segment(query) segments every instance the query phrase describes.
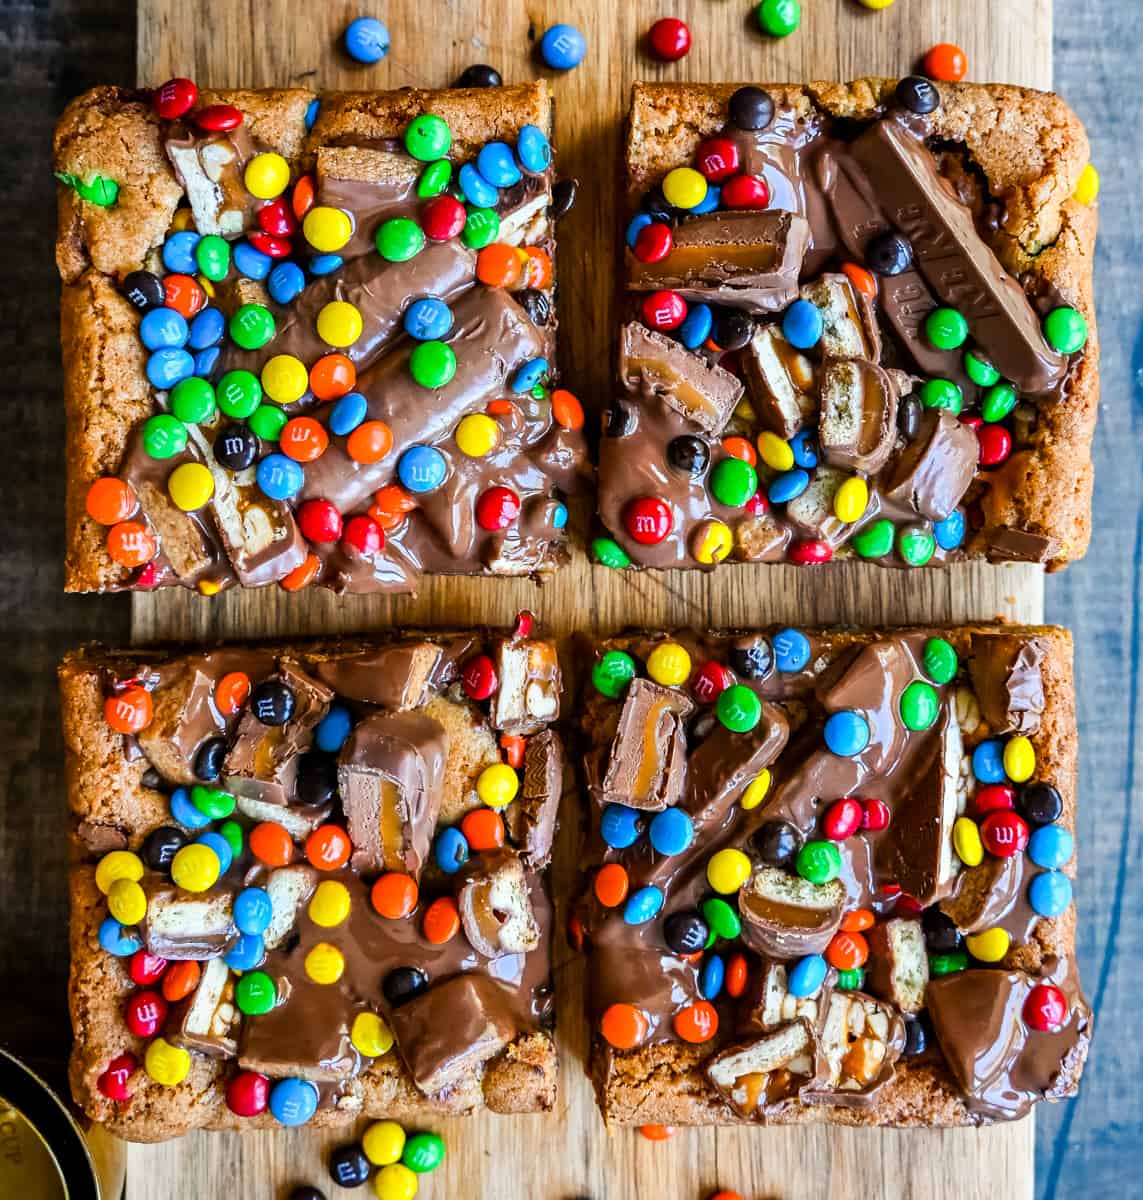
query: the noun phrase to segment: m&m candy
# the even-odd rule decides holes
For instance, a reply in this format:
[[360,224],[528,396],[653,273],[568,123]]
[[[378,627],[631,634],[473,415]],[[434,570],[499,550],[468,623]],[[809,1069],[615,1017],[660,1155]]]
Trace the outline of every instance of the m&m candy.
[[545,65],[556,70],[569,70],[578,65],[586,55],[586,40],[580,30],[570,24],[555,24],[545,31],[540,42],[540,53]]
[[390,35],[386,26],[374,17],[360,17],[351,22],[346,28],[343,38],[345,49],[349,56],[357,62],[368,65],[374,64],[382,60],[388,53],[390,46]]
[[691,46],[692,39],[690,30],[686,23],[676,18],[665,17],[655,21],[648,31],[647,40],[649,50],[653,56],[665,62],[677,61],[687,54]]
[[297,1078],[285,1078],[274,1083],[270,1091],[269,1100],[269,1109],[277,1121],[284,1126],[296,1126],[305,1124],[312,1118],[317,1109],[319,1094],[316,1085],[310,1081]]

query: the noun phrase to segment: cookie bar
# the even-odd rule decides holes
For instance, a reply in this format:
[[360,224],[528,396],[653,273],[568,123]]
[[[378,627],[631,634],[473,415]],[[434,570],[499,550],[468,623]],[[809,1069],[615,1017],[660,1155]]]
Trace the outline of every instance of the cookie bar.
[[69,104],[55,132],[55,168],[61,183],[57,258],[62,280],[62,336],[69,431],[67,589],[109,591],[179,585],[210,595],[232,586],[328,587],[343,592],[411,592],[425,574],[543,575],[565,561],[568,497],[577,490],[584,462],[583,411],[574,394],[555,385],[554,204],[566,210],[575,194],[571,182],[555,183],[550,143],[551,103],[545,83],[488,89],[318,94],[305,90],[199,91],[190,80],[173,80],[155,92],[99,87]]
[[1070,637],[1057,627],[975,626],[935,630],[634,633],[598,642],[582,708],[592,867],[570,920],[571,939],[588,950],[593,1079],[605,1118],[612,1124],[717,1124],[809,1122],[909,1126],[975,1125],[1022,1117],[1036,1101],[1074,1095],[1088,1050],[1093,1016],[1081,991],[1074,959],[1075,722]]
[[551,725],[559,713],[561,676],[553,644],[534,636],[526,612],[512,631],[430,632],[340,643],[220,648],[188,653],[78,651],[60,669],[73,838],[70,1003],[75,1039],[70,1071],[74,1098],[90,1117],[130,1140],[155,1141],[191,1130],[349,1122],[361,1116],[539,1111],[552,1107],[557,1083],[549,952],[552,909],[545,878],[561,795],[563,752]]
[[889,566],[936,566],[959,558],[1041,562],[1053,570],[1084,554],[1090,536],[1091,443],[1099,396],[1091,282],[1096,212],[1073,194],[1089,156],[1085,131],[1059,97],[1016,87],[931,82],[913,78],[767,87],[636,83],[627,146],[626,321],[620,335],[618,391],[601,441],[598,513],[605,531],[592,543],[596,558],[611,567],[710,568],[724,560],[816,564],[854,556]]

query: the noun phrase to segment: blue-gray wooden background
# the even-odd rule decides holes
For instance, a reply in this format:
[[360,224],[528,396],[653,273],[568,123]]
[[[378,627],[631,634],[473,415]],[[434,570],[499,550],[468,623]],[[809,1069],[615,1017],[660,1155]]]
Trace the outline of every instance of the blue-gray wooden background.
[[[1071,626],[1076,636],[1081,741],[1079,957],[1099,1031],[1080,1096],[1069,1104],[1039,1109],[1037,1196],[1143,1195],[1138,1149],[1143,1132],[1143,922],[1139,922],[1143,782],[1143,731],[1140,726],[1140,577],[1143,564],[1143,244],[1143,71],[1139,59],[1142,0],[1056,0],[1055,83],[1086,123],[1103,182],[1096,270],[1104,394],[1095,446],[1097,479],[1093,544],[1086,560],[1047,581],[1048,619]],[[132,5],[104,0],[0,0],[0,649],[0,1040],[60,1081],[67,1044],[62,752],[53,667],[66,647],[92,637],[124,643],[130,630],[127,600],[62,596],[62,414],[58,360],[56,276],[52,260],[55,202],[47,155],[54,121],[68,97],[98,81],[132,81],[135,72]]]

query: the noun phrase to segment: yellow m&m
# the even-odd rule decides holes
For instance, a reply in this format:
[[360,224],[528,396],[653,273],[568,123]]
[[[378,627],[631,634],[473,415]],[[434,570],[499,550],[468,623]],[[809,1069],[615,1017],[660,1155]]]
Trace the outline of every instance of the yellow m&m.
[[280,195],[289,185],[290,171],[287,160],[277,153],[268,152],[255,155],[247,164],[244,174],[244,180],[247,190],[257,198],[267,200],[273,199]]
[[738,849],[728,848],[719,851],[711,857],[707,865],[707,878],[712,888],[717,892],[724,895],[736,892],[744,885],[751,873],[751,863],[747,855]]
[[316,322],[317,331],[322,340],[331,346],[338,348],[349,347],[360,338],[363,330],[363,320],[359,309],[354,305],[345,301],[330,301],[319,311]]
[[263,365],[260,377],[263,390],[267,398],[280,405],[287,405],[300,399],[305,393],[309,385],[308,371],[304,363],[296,357],[288,354],[280,354],[272,357]]
[[842,523],[851,524],[859,520],[864,514],[868,505],[869,497],[868,485],[864,479],[855,475],[845,480],[834,495],[834,513]]
[[1006,743],[1003,753],[1003,765],[1005,773],[1012,782],[1021,783],[1029,780],[1035,771],[1036,761],[1035,753],[1030,740],[1025,736],[1021,735],[1012,738]]
[[1073,194],[1075,199],[1081,204],[1089,205],[1095,201],[1098,196],[1100,188],[1100,178],[1098,170],[1089,162],[1082,170]]
[[966,817],[959,817],[953,825],[953,845],[958,856],[965,865],[971,867],[979,865],[983,861],[984,851],[979,829],[974,821]]
[[379,1121],[370,1125],[362,1137],[361,1142],[362,1150],[373,1165],[384,1167],[400,1161],[405,1146],[406,1136],[404,1129],[394,1121]]
[[304,958],[304,968],[307,975],[314,982],[325,985],[336,983],[344,972],[345,962],[343,953],[330,943],[320,942],[311,948]]
[[124,926],[133,926],[142,921],[147,911],[147,902],[146,895],[138,882],[127,878],[119,878],[112,883],[107,895],[109,912],[114,919]]
[[192,462],[182,464],[174,469],[168,479],[167,486],[170,497],[177,507],[185,512],[192,512],[204,506],[214,494],[214,478],[209,468],[202,464]]
[[371,1012],[361,1012],[355,1017],[351,1030],[351,1041],[356,1050],[365,1057],[375,1058],[386,1054],[394,1042],[394,1037],[389,1027],[381,1017]]
[[673,642],[665,642],[658,645],[651,651],[646,663],[648,674],[653,681],[664,686],[677,686],[686,682],[691,673],[691,657],[683,646]]
[[728,556],[733,546],[733,535],[729,527],[722,521],[712,519],[700,523],[692,538],[692,553],[696,561],[707,565],[720,563]]
[[477,458],[485,456],[495,448],[499,439],[499,427],[494,419],[482,413],[466,415],[459,423],[455,432],[455,438],[459,449],[467,456]]
[[768,794],[771,783],[771,774],[768,769],[763,769],[750,783],[744,791],[740,801],[741,808],[748,811],[758,806]]
[[302,231],[306,240],[313,248],[321,253],[332,253],[342,249],[349,240],[353,232],[352,220],[347,213],[339,209],[327,206],[316,206],[307,213],[303,221]]
[[691,209],[702,203],[707,196],[708,186],[707,180],[699,171],[689,167],[679,167],[670,171],[663,180],[662,189],[664,197],[671,206],[684,209]]
[[510,803],[516,796],[519,785],[519,780],[515,770],[507,764],[500,763],[485,768],[478,777],[476,786],[478,795],[482,802],[492,808],[501,808]]
[[795,461],[792,448],[787,442],[771,431],[764,431],[757,437],[757,448],[762,461],[769,467],[777,471],[786,471],[792,469]]
[[373,1188],[377,1200],[412,1200],[418,1189],[418,1179],[416,1174],[401,1163],[394,1163],[383,1167],[373,1178]]
[[965,936],[965,944],[970,954],[979,961],[992,963],[1001,961],[1007,953],[1010,943],[1010,934],[1000,926]]
[[189,1052],[182,1048],[175,1046],[162,1037],[156,1037],[148,1046],[145,1055],[144,1064],[148,1075],[157,1083],[164,1086],[176,1086],[186,1078],[190,1070],[191,1062]]
[[130,851],[116,850],[105,855],[96,866],[95,880],[100,892],[106,895],[114,883],[120,879],[128,879],[136,882],[142,878],[144,867],[140,858]]
[[324,928],[330,928],[339,925],[348,917],[351,906],[350,893],[344,884],[336,880],[326,880],[319,884],[309,903],[308,914],[313,923]]
[[199,843],[192,843],[181,848],[175,855],[171,864],[171,877],[176,886],[185,890],[198,893],[208,890],[218,880],[221,865],[218,855],[207,845]]

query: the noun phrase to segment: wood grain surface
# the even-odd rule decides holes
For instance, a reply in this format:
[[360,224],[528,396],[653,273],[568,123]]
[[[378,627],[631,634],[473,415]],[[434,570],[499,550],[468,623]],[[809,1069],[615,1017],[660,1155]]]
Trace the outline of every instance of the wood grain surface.
[[[353,5],[217,0],[201,10],[180,0],[139,0],[138,75],[145,84],[183,73],[215,86],[288,84],[344,88],[445,86],[473,61],[491,62],[511,81],[548,73],[555,91],[557,167],[582,182],[576,211],[560,225],[561,363],[564,382],[597,411],[608,400],[614,324],[623,113],[634,79],[790,80],[904,73],[934,41],[953,40],[967,50],[973,79],[1051,85],[1051,0],[901,0],[888,10],[872,13],[851,0],[804,0],[802,29],[782,42],[758,35],[749,6],[736,0],[680,0],[668,10],[691,25],[695,45],[684,62],[663,67],[641,53],[640,38],[664,9],[646,0],[577,0],[527,4],[489,0],[402,0],[373,10],[391,29],[391,55],[373,69],[351,65],[336,43],[342,28],[364,10]],[[683,1131],[669,1143],[651,1144],[632,1131],[605,1132],[582,1067],[587,1047],[582,966],[561,944],[555,963],[562,1076],[558,1110],[549,1117],[480,1118],[438,1124],[450,1147],[446,1166],[423,1184],[425,1196],[549,1199],[699,1198],[722,1186],[754,1199],[861,1196],[874,1200],[947,1197],[1015,1199],[1033,1195],[1033,1122],[980,1131],[918,1132],[797,1129]],[[429,580],[416,598],[337,598],[324,593],[235,592],[210,600],[172,592],[134,597],[132,630],[136,642],[325,632],[418,624],[503,623],[528,606],[557,634],[635,624],[872,623],[1042,617],[1043,583],[1038,568],[970,565],[942,571],[886,572],[855,562],[822,572],[747,566],[702,573],[621,575],[591,566],[579,554],[572,565],[541,589],[525,581]],[[199,1135],[159,1146],[131,1148],[127,1197],[285,1196],[290,1186],[308,1181],[337,1196],[322,1163],[331,1140],[304,1131],[270,1135]],[[589,53],[581,68],[562,76],[543,70],[533,52],[540,33],[555,20],[576,23],[588,37]],[[567,796],[554,888],[565,893],[575,878],[575,796]]]

